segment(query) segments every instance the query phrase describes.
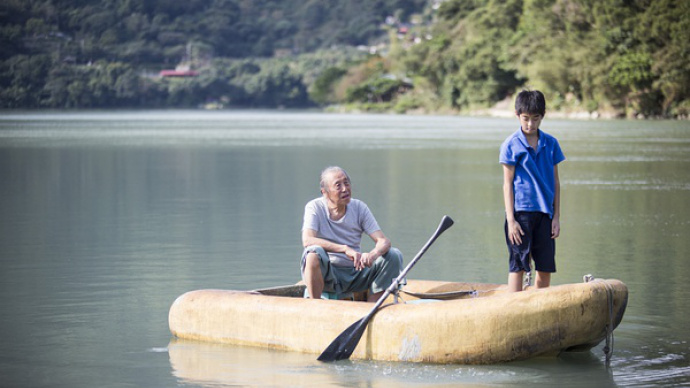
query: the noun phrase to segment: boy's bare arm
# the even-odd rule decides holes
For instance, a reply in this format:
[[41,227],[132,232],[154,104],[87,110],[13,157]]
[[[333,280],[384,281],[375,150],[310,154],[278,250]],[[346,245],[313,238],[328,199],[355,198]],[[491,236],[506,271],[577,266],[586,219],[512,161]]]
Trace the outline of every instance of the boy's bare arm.
[[560,183],[558,169],[558,165],[555,165],[554,168],[554,203],[553,202],[554,210],[552,222],[552,238],[557,238],[560,234]]
[[503,164],[504,179],[503,186],[504,202],[508,231],[508,237],[511,243],[515,245],[518,245],[522,243],[521,237],[524,233],[519,224],[515,219],[513,182],[515,175],[515,166]]

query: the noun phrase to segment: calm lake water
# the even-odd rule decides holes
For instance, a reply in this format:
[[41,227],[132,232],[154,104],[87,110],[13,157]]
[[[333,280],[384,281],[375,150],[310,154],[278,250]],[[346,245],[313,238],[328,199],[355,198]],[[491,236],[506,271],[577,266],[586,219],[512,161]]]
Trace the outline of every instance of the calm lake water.
[[293,283],[299,280],[300,230],[304,203],[319,195],[318,174],[325,165],[341,165],[352,175],[354,195],[368,203],[386,233],[409,261],[427,240],[445,213],[454,218],[457,224],[443,235],[409,274],[411,278],[500,283],[507,281],[507,256],[503,240],[502,174],[497,150],[503,139],[518,128],[517,120],[434,116],[346,115],[303,112],[266,112],[133,111],[0,113],[0,387],[52,387],[409,386],[522,387],[531,385],[571,387],[690,386],[690,161],[690,123],[665,121],[569,121],[546,118],[541,128],[559,138],[567,159],[560,167],[562,186],[562,235],[557,241],[557,271],[553,284],[581,282],[584,274],[623,280],[630,289],[628,309],[615,335],[613,359],[607,369],[601,345],[586,353],[487,366],[440,365],[353,361],[323,364],[313,355],[173,340],[167,326],[168,307],[180,293],[199,288],[252,289]]

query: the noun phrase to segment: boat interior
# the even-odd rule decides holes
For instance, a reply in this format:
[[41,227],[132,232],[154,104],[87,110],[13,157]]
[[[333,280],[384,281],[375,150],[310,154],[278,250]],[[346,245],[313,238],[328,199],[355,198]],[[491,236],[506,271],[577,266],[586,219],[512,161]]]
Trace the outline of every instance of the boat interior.
[[[398,296],[403,302],[423,300],[445,300],[464,299],[480,297],[484,297],[505,292],[504,286],[495,284],[481,284],[431,281],[410,281],[408,285],[401,289]],[[253,290],[263,295],[283,297],[305,298],[306,285],[301,282],[293,285],[289,285]],[[366,292],[354,293],[343,298],[341,300],[366,301]],[[324,294],[324,299],[335,299]]]

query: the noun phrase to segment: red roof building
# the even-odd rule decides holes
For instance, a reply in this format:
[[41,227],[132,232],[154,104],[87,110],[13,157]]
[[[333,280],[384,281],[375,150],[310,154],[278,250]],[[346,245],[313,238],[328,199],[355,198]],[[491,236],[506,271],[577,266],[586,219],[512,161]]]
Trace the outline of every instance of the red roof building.
[[161,70],[158,74],[162,77],[194,77],[198,75],[198,72],[193,70]]

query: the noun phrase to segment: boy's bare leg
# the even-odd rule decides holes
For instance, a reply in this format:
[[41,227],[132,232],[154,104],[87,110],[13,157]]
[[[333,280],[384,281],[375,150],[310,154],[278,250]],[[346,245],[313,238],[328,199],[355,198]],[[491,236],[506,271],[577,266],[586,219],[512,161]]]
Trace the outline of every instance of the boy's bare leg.
[[536,271],[536,277],[535,284],[536,288],[546,288],[550,286],[551,273],[547,272]]
[[509,273],[508,284],[508,291],[511,292],[516,292],[521,291],[524,289],[522,287],[524,271],[520,271],[518,272],[511,272]]
[[324,285],[323,276],[322,278],[319,256],[315,253],[308,253],[306,257],[306,263],[303,276],[304,277],[304,281],[307,287],[309,297],[313,299],[320,299],[323,291]]

